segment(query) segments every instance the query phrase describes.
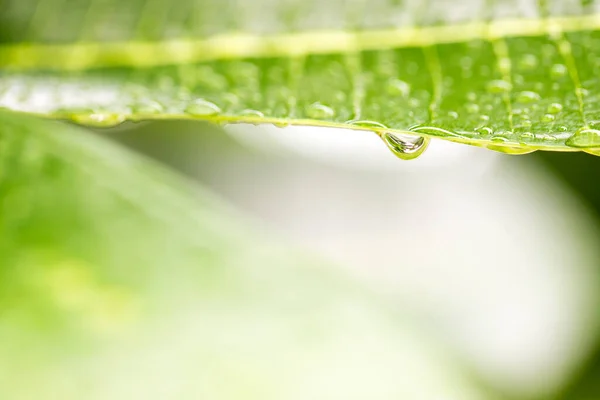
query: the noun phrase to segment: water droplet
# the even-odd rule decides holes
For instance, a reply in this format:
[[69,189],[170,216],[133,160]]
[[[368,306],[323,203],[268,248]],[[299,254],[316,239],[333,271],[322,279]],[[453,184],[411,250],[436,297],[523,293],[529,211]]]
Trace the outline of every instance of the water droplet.
[[550,72],[550,74],[552,78],[558,78],[562,77],[566,75],[568,71],[566,66],[563,64],[555,64],[551,67]]
[[466,98],[467,96],[467,100],[473,102],[477,99],[477,94],[473,92],[468,92]]
[[563,108],[562,104],[558,103],[553,103],[549,105],[547,109],[547,112],[551,114],[556,114],[560,113],[563,109]]
[[510,91],[512,89],[512,85],[508,82],[503,80],[492,80],[494,81],[490,81],[487,85],[487,90],[491,93],[502,93]]
[[164,109],[164,107],[160,104],[156,102],[146,102],[146,103],[136,105],[136,106],[132,107],[132,111],[134,114],[143,115],[149,115],[161,113]]
[[526,54],[521,58],[519,62],[519,66],[523,69],[530,70],[535,68],[538,64],[538,60],[536,56],[532,54]]
[[541,121],[544,122],[548,123],[549,122],[553,122],[555,119],[556,118],[555,115],[551,114],[545,114],[545,115],[541,117]]
[[394,155],[403,160],[411,160],[417,158],[425,151],[429,144],[430,139],[422,136],[418,136],[407,134],[402,134],[386,132],[381,136],[384,142]]
[[476,129],[476,131],[477,133],[485,136],[489,136],[493,135],[493,129],[489,127],[483,127]]
[[459,118],[459,114],[458,113],[454,111],[449,111],[451,112],[447,112],[449,113],[447,114],[449,118],[456,120]]
[[203,99],[197,99],[186,107],[185,112],[191,115],[198,116],[210,116],[218,114],[222,111],[216,104]]
[[246,109],[242,111],[241,110],[240,115],[243,116],[250,117],[263,118],[266,116],[261,112],[257,110],[250,109]]
[[571,147],[582,148],[600,148],[600,130],[593,129],[585,127],[576,131],[565,143],[567,145]]
[[331,108],[318,102],[308,106],[306,110],[307,116],[312,119],[332,119],[335,115],[335,111]]
[[491,118],[487,115],[480,115],[479,119],[483,122],[488,122],[490,119]]
[[529,140],[534,139],[535,135],[531,132],[526,131],[528,132],[523,132],[519,134],[519,139],[524,141],[528,141]]
[[419,99],[415,98],[410,98],[408,102],[410,107],[416,108],[420,106],[421,102]]
[[411,90],[410,86],[407,82],[400,80],[396,78],[393,78],[388,81],[386,85],[386,89],[389,95],[396,96],[408,97]]
[[113,113],[94,112],[96,113],[82,114],[71,114],[71,120],[79,124],[97,127],[113,127],[120,124],[125,121],[126,118],[125,115]]
[[537,150],[525,147],[515,147],[507,145],[488,145],[487,148],[494,151],[512,155],[519,155],[531,153]]
[[478,105],[473,103],[470,103],[465,106],[467,112],[473,114],[478,113],[480,109]]
[[388,128],[384,125],[378,122],[365,120],[350,120],[352,121],[347,121],[346,123],[353,126],[357,126],[361,127],[370,128],[387,129]]
[[516,101],[520,103],[530,103],[538,101],[542,98],[540,96],[538,93],[530,91],[524,91],[519,93],[516,97]]
[[589,91],[587,89],[583,88],[576,88],[575,91],[578,96],[582,96],[584,97],[588,95],[589,93]]
[[284,121],[281,121],[277,122],[273,122],[273,125],[278,128],[286,128],[290,126],[290,123]]
[[521,125],[521,127],[531,128],[530,127],[532,126],[532,122],[533,121],[526,119],[522,121],[520,125]]

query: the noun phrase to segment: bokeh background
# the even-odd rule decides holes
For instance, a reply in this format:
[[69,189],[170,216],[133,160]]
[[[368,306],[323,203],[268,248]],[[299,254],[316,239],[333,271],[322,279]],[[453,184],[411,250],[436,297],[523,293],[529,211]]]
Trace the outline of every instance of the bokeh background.
[[310,128],[237,125],[222,128],[192,121],[128,124],[109,130],[97,130],[97,134],[113,140],[166,164],[214,191],[226,200],[253,217],[257,225],[314,255],[328,259],[336,266],[380,292],[393,297],[399,308],[443,343],[479,377],[509,398],[544,398],[591,399],[600,397],[599,311],[600,307],[600,190],[594,179],[600,172],[600,159],[588,154],[538,153],[522,156],[511,156],[482,149],[435,140],[420,159],[406,162],[394,157],[376,135],[367,132]]

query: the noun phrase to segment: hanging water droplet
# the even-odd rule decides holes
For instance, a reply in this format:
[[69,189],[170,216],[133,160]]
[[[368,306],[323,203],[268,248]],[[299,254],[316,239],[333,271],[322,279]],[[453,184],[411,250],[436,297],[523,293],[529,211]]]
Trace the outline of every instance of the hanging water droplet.
[[565,143],[567,145],[571,147],[582,148],[600,148],[600,130],[592,129],[588,127],[584,127],[576,131]]
[[308,106],[306,110],[307,116],[312,119],[332,119],[335,115],[335,111],[330,107],[317,102]]
[[518,94],[516,98],[517,102],[526,104],[528,103],[532,103],[540,100],[541,96],[537,93],[532,91],[523,91]]
[[559,103],[553,103],[549,105],[547,109],[547,112],[551,114],[556,114],[560,113],[563,109],[563,105]]
[[389,95],[396,96],[409,97],[411,89],[409,84],[407,82],[400,80],[396,78],[392,78],[387,81],[386,88]]
[[491,93],[502,93],[510,91],[512,89],[512,85],[508,82],[504,80],[492,80],[494,81],[490,81],[487,85],[487,90]]
[[550,68],[550,73],[551,77],[555,79],[558,78],[562,77],[566,75],[568,71],[566,66],[563,64],[555,64]]
[[417,136],[408,134],[404,134],[385,132],[381,137],[386,145],[392,152],[395,155],[399,158],[405,160],[411,160],[417,158],[425,151],[429,144],[430,139],[422,136]]
[[221,112],[221,109],[215,104],[209,101],[202,99],[198,99],[191,103],[185,108],[185,112],[191,115],[198,116],[210,116],[218,114]]
[[555,115],[551,114],[545,114],[545,115],[541,117],[541,121],[544,122],[548,123],[549,122],[553,122],[555,119],[556,118]]

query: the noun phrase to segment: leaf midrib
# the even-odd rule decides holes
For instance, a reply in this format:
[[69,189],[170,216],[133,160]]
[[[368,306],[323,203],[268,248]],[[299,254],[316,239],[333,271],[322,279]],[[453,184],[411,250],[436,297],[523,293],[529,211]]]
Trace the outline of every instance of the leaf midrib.
[[421,47],[482,39],[492,41],[504,38],[535,36],[600,29],[600,13],[584,16],[558,17],[527,19],[506,19],[437,26],[396,28],[364,31],[311,31],[264,36],[245,33],[237,33],[198,39],[192,38],[158,41],[96,42],[76,42],[63,44],[18,43],[0,45],[0,68],[20,70],[42,69],[72,71],[106,67],[129,67],[138,68],[245,58],[293,57],[332,53],[345,54],[408,47]]

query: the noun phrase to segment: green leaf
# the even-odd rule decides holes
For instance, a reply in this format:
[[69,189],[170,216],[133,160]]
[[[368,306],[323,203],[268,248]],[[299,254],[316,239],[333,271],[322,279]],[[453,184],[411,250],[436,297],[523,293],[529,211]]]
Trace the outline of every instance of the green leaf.
[[124,3],[113,0],[91,0],[76,7],[60,0],[9,0],[0,21],[7,29],[0,38],[0,106],[49,117],[65,118],[92,125],[111,125],[127,120],[181,118],[203,119],[225,123],[241,122],[332,126],[375,131],[398,155],[416,156],[426,143],[405,145],[403,135],[389,140],[389,132],[408,133],[466,143],[510,153],[524,153],[539,150],[600,152],[599,66],[600,62],[599,1],[525,0],[414,1],[382,0],[375,2],[333,0],[329,1],[210,0],[182,1],[175,5],[165,0],[143,0]]
[[135,156],[84,131],[55,122],[48,122],[0,112],[0,343],[0,397],[4,400],[56,399],[67,400],[136,400],[167,399],[266,400],[326,398],[362,399],[374,396],[381,399],[449,396],[469,400],[492,398],[434,340],[396,313],[388,303],[329,269],[326,265],[280,244],[267,244],[261,235],[249,229],[244,220],[220,201],[146,160]]

